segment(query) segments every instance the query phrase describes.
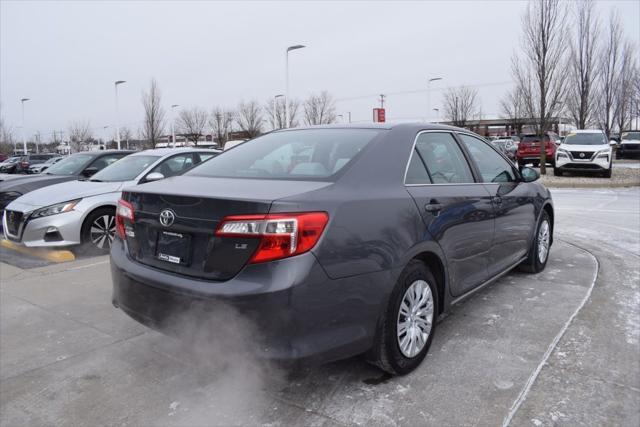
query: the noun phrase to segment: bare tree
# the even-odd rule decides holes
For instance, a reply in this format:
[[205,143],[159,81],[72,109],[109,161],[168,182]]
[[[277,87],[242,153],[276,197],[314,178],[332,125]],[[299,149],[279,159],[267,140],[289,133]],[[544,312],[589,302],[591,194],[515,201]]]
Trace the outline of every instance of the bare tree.
[[[275,103],[275,111],[274,108],[274,102],[273,99],[265,102],[264,109],[269,124],[272,129],[281,129],[286,127],[286,121],[285,117],[286,113],[285,108],[284,101],[278,99]],[[299,125],[298,118],[298,113],[300,105],[299,101],[295,99],[291,99],[288,101],[289,107],[290,123],[290,127],[296,127]]]
[[523,120],[526,116],[526,112],[522,93],[519,87],[515,87],[507,92],[507,94],[500,100],[500,106],[502,117],[508,119],[512,127],[517,133],[521,133],[522,129]]
[[462,86],[457,88],[451,88],[446,91],[443,96],[444,108],[444,117],[455,126],[464,127],[468,121],[479,112],[478,103],[477,90],[466,86]]
[[5,154],[10,154],[14,151],[15,147],[15,141],[12,127],[7,125],[3,116],[0,114],[0,153]]
[[600,102],[598,106],[598,120],[602,129],[604,130],[608,137],[611,137],[613,123],[615,120],[615,104],[614,106],[618,83],[618,69],[621,58],[622,28],[619,17],[614,10],[609,17],[609,27],[606,32],[607,36],[606,42],[601,51],[599,62],[600,67],[598,80],[599,86],[599,96]]
[[584,129],[590,125],[595,111],[594,101],[595,97],[595,82],[598,70],[597,63],[598,56],[597,54],[599,30],[599,22],[594,10],[595,5],[594,0],[579,0],[576,4],[576,21],[577,25],[575,37],[570,46],[569,72],[570,76],[566,107],[571,115],[577,128]]
[[614,94],[614,121],[618,131],[620,134],[627,129],[627,124],[630,124],[633,111],[633,107],[637,82],[639,75],[636,53],[633,44],[629,41],[625,42],[621,54],[621,58],[619,70],[617,78],[616,90]]
[[162,99],[161,92],[155,79],[152,79],[150,84],[149,91],[142,94],[142,101],[145,112],[142,130],[142,135],[145,142],[145,148],[153,148],[158,142],[164,130],[165,124],[165,112],[161,104]]
[[245,132],[249,138],[254,138],[262,133],[262,123],[263,121],[261,109],[257,101],[244,102],[244,101],[239,104],[236,120],[237,124],[241,131]]
[[[558,0],[530,0],[523,21],[524,37],[522,41],[522,56],[514,55],[512,66],[514,78],[522,95],[528,117],[536,121],[535,125],[536,133],[543,139],[546,132],[550,130],[553,116],[558,114],[561,109],[561,104],[566,94],[567,82],[565,51],[567,47],[564,25],[566,24],[568,11],[565,3]],[[540,174],[546,174],[546,150],[540,149]]]
[[203,134],[208,121],[208,113],[203,109],[195,106],[194,108],[181,110],[178,119],[178,126],[182,134],[190,141],[197,145],[198,141]]
[[233,126],[234,114],[232,111],[226,110],[220,107],[215,107],[210,118],[209,124],[213,130],[214,136],[219,146],[223,148],[228,138]]
[[69,136],[69,140],[70,148],[71,152],[78,152],[82,150],[84,144],[91,142],[93,138],[91,126],[89,120],[81,120],[70,123],[67,130]]
[[337,117],[335,111],[335,103],[328,91],[323,91],[319,94],[312,94],[305,100],[303,108],[304,110],[304,120],[306,125],[315,125],[330,124],[335,122]]

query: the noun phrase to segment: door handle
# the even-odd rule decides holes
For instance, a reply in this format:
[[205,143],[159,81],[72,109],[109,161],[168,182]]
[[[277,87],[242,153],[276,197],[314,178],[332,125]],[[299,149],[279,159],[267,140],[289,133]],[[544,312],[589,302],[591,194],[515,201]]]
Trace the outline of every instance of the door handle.
[[436,213],[443,209],[443,205],[439,203],[435,200],[432,200],[427,204],[424,207],[427,212]]

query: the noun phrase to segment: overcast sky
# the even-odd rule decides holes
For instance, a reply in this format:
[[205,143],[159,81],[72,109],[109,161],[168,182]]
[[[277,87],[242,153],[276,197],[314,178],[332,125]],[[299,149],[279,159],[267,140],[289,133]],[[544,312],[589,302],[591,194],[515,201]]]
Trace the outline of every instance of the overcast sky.
[[[428,76],[444,78],[432,85],[431,108],[438,108],[443,87],[477,84],[485,117],[499,115],[498,100],[510,86],[510,57],[519,44],[521,17],[527,2],[513,1],[347,2],[287,2],[67,1],[0,1],[0,99],[4,120],[15,128],[21,126],[20,97],[32,98],[26,105],[26,128],[29,135],[39,130],[47,141],[52,131],[65,129],[71,121],[89,119],[98,137],[105,137],[103,126],[113,126],[115,118],[114,80],[127,80],[120,88],[120,122],[137,131],[143,115],[140,97],[152,77],[158,79],[166,109],[172,104],[203,107],[209,110],[215,105],[233,107],[242,99],[256,99],[262,103],[285,90],[285,47],[302,43],[309,47],[290,54],[290,94],[299,98],[326,89],[337,99],[337,114],[351,112],[353,121],[371,120],[371,109],[378,105],[376,94],[387,93],[387,119],[426,118],[428,97],[425,91]],[[619,9],[626,35],[638,43],[640,35],[640,0],[623,1],[599,1],[598,8],[605,23],[611,8]]]

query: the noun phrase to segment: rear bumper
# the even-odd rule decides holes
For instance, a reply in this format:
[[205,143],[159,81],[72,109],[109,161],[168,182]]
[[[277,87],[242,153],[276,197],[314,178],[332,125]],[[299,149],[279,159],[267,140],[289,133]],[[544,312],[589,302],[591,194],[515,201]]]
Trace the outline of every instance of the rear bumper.
[[365,352],[372,346],[378,318],[391,290],[381,284],[388,283],[389,273],[382,272],[335,280],[329,279],[313,254],[309,253],[275,262],[247,266],[233,279],[221,282],[197,280],[145,266],[131,260],[125,253],[125,244],[119,239],[115,239],[111,253],[111,266],[113,285],[113,304],[137,321],[152,328],[187,341],[200,336],[222,346],[237,344],[238,339],[247,345],[247,349],[261,357],[289,362],[322,363],[345,358]]

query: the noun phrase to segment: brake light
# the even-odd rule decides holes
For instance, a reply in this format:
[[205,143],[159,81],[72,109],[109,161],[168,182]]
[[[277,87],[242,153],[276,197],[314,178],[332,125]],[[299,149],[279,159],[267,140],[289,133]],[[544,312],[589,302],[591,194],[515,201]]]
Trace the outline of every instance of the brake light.
[[304,213],[292,213],[257,215],[230,216],[223,218],[216,230],[215,235],[219,237],[233,237],[254,238],[261,239],[258,248],[248,263],[257,263],[271,261],[305,253],[314,247],[322,234],[329,218],[327,212],[306,212]]
[[125,220],[132,222],[134,222],[134,209],[132,205],[128,202],[122,199],[121,198],[118,202],[116,210],[116,230],[119,237],[124,240],[125,238]]

